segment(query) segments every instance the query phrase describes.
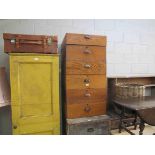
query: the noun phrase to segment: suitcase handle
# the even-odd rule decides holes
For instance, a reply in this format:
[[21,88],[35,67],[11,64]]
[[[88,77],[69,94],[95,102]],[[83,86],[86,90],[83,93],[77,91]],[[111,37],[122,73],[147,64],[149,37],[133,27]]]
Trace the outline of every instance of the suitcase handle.
[[24,40],[20,40],[20,43],[23,44],[34,44],[41,45],[42,43],[42,41],[32,41]]
[[43,48],[47,48],[47,46],[52,44],[52,38],[47,37],[43,37],[43,39],[41,40],[36,41],[38,40],[26,40],[22,38],[19,37],[21,36],[17,36],[15,40],[13,41],[16,45],[16,48],[19,48],[20,46],[20,44],[30,44],[43,45]]

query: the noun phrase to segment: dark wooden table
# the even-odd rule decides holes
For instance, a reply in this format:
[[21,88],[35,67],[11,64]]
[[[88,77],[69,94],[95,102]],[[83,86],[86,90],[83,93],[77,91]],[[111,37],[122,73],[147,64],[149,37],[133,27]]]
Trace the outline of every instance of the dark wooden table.
[[148,96],[150,97],[137,98],[121,99],[117,98],[113,100],[113,103],[120,107],[121,111],[120,118],[119,132],[121,132],[122,128],[126,130],[129,133],[133,135],[135,134],[132,132],[125,126],[123,121],[125,116],[125,109],[133,111],[135,115],[134,125],[136,130],[136,124],[137,116],[139,116],[140,120],[139,131],[139,135],[142,135],[145,127],[145,123],[150,125],[155,126],[155,95],[154,97]]

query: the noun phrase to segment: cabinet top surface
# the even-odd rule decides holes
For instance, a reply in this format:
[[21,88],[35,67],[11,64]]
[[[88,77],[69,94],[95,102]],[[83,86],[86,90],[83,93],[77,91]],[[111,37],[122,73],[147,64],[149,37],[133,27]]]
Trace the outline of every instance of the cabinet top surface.
[[60,56],[60,54],[47,54],[33,53],[9,53],[10,56],[53,56],[51,57],[55,56],[56,57]]
[[89,34],[76,33],[66,33],[65,36],[77,36],[86,35],[94,37],[105,37],[106,39],[106,36],[101,35]]
[[100,46],[106,46],[106,41],[107,43],[106,36],[95,35],[89,34],[91,35],[87,34],[82,34],[70,33],[66,33],[64,40],[64,43],[68,45],[85,45]]
[[139,98],[135,98],[121,99],[117,98],[113,100],[114,103],[126,108],[133,110],[137,110],[136,111],[145,109],[154,108],[155,108],[155,97],[153,96],[145,96],[147,97]]

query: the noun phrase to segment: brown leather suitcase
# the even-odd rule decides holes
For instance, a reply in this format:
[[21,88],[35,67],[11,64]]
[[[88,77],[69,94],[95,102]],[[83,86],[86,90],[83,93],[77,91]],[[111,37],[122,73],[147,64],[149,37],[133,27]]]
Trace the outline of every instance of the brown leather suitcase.
[[63,100],[66,118],[70,119],[84,117],[102,115],[106,114],[107,94],[107,89],[106,66],[106,36],[91,35],[79,34],[67,33],[64,39],[62,46],[62,73],[63,93],[62,91],[63,96]]
[[57,36],[38,35],[34,35],[16,34],[4,33],[3,35],[4,43],[4,51],[7,53],[38,53],[53,54],[58,53],[57,45],[58,41]]

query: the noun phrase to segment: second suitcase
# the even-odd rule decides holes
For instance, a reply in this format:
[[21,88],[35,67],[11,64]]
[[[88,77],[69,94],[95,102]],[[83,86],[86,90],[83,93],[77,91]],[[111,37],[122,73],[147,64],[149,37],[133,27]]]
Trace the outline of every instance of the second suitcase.
[[71,119],[67,119],[67,134],[70,135],[108,135],[112,134],[110,132],[110,120],[109,116],[105,115],[100,115],[102,116],[87,117],[83,118]]

